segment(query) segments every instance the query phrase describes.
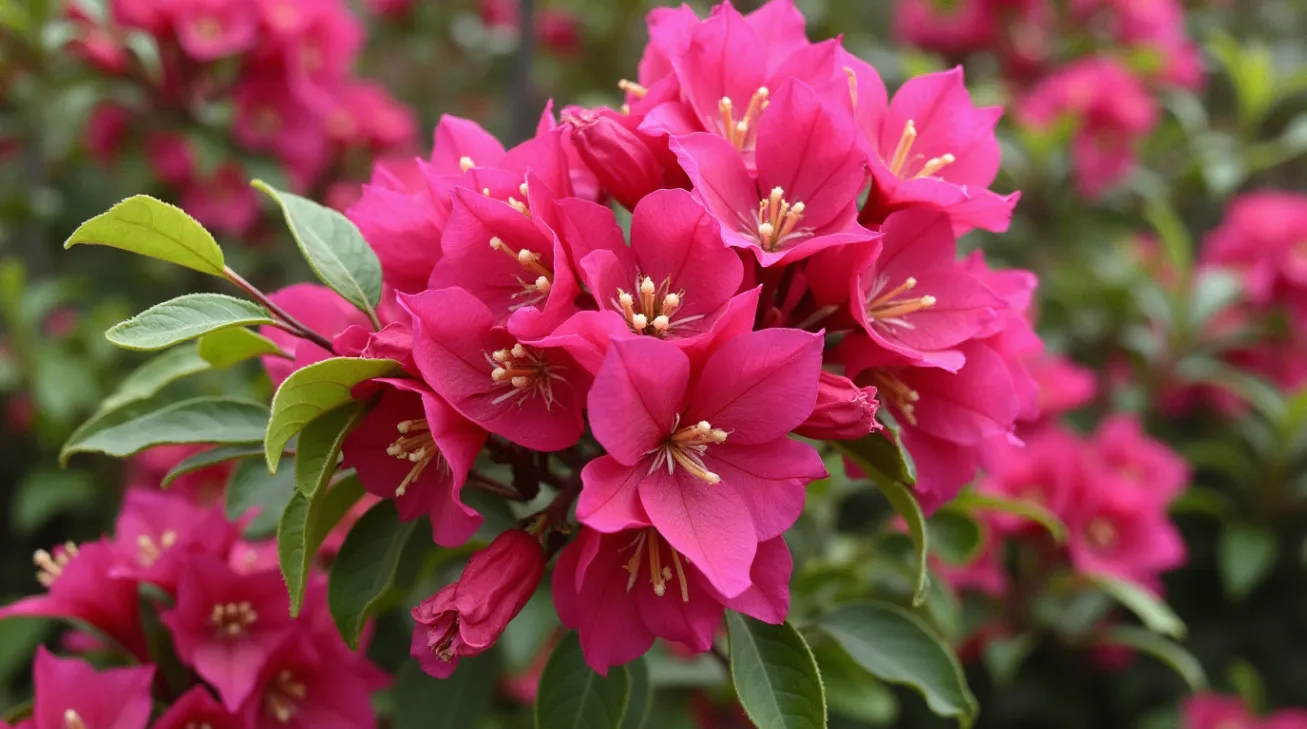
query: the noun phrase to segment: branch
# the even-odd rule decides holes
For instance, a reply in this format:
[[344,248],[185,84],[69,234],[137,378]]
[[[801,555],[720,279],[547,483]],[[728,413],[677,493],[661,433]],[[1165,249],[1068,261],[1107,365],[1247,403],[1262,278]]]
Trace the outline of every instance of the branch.
[[334,349],[331,342],[323,336],[309,328],[272,301],[261,291],[230,268],[225,266],[224,273],[228,280],[257,302],[265,307],[276,317],[286,324],[290,332],[317,345],[330,352],[333,356],[337,354]]

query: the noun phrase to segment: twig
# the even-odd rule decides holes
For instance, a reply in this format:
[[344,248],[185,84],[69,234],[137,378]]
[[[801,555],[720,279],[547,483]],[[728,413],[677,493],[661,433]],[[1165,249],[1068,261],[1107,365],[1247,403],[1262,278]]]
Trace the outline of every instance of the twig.
[[517,490],[510,486],[474,470],[469,473],[467,481],[468,485],[509,500],[523,501],[527,500]]
[[336,354],[331,342],[323,336],[309,328],[272,301],[261,291],[230,268],[225,266],[224,273],[228,280],[257,302],[265,307],[276,317],[286,324],[291,333],[316,344],[334,355]]

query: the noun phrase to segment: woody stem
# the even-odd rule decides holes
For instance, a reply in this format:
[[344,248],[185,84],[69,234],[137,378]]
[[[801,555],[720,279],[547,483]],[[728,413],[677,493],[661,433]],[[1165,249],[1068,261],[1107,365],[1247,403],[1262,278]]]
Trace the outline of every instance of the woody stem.
[[509,500],[522,501],[528,500],[511,486],[474,470],[469,473],[467,480],[468,485]]
[[224,274],[230,282],[239,288],[258,303],[265,307],[275,317],[284,323],[292,333],[321,347],[336,356],[332,343],[323,336],[309,328],[268,298],[268,296],[229,267],[224,266]]

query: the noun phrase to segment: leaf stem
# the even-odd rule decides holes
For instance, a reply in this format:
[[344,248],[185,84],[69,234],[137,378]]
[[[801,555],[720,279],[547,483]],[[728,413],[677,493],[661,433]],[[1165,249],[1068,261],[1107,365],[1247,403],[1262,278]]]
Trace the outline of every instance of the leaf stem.
[[509,500],[518,501],[528,500],[511,486],[474,470],[468,474],[467,483],[468,485]]
[[268,296],[242,277],[228,266],[224,266],[224,274],[230,282],[239,288],[258,303],[265,307],[277,318],[285,323],[287,331],[306,340],[310,341],[328,351],[334,356],[336,353],[330,341],[320,334],[309,328],[268,298]]

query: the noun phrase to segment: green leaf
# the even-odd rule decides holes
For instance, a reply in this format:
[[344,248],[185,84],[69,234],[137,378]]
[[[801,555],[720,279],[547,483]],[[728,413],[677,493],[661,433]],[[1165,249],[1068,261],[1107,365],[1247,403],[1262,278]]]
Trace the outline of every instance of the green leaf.
[[362,403],[353,402],[321,415],[306,426],[297,442],[294,466],[296,488],[302,494],[310,498],[329,482],[336,470],[344,439],[363,417],[364,409]]
[[139,195],[122,201],[106,212],[80,225],[63,245],[65,249],[79,244],[104,245],[162,260],[216,276],[224,276],[225,261],[221,251],[212,235],[181,209],[147,196]]
[[1183,640],[1187,631],[1183,622],[1168,605],[1135,583],[1121,579],[1104,575],[1091,575],[1090,580],[1103,592],[1139,617],[1149,630]]
[[355,225],[343,214],[296,195],[279,191],[259,180],[251,183],[278,203],[303,255],[320,280],[366,314],[375,326],[379,326],[375,308],[380,301],[382,276],[379,260]]
[[29,538],[56,516],[70,512],[86,513],[96,508],[96,490],[90,473],[76,470],[56,470],[43,468],[28,473],[21,480],[12,498],[12,510],[8,521],[15,534]]
[[373,378],[402,375],[403,371],[398,362],[384,359],[334,358],[319,362],[297,370],[282,383],[274,396],[265,439],[265,454],[270,470],[276,471],[282,450],[292,437],[320,415],[353,400],[351,392],[354,385]]
[[984,644],[984,661],[996,685],[1003,686],[1011,683],[1017,676],[1022,665],[1037,646],[1034,634],[1026,632],[1013,637],[996,636]]
[[113,417],[99,421],[98,427],[77,433],[65,444],[60,454],[60,462],[64,465],[73,454],[95,452],[117,457],[125,457],[156,445],[205,443],[222,444],[258,442],[265,430],[268,416],[266,407],[259,403],[224,397],[199,397],[155,409],[138,403],[113,413]]
[[916,577],[912,601],[914,606],[920,606],[926,599],[928,583],[928,554],[929,542],[924,515],[915,497],[907,487],[895,482],[877,484],[895,510],[906,522],[914,549],[914,569]]
[[1059,544],[1066,542],[1066,527],[1057,516],[1039,504],[1019,499],[1009,499],[969,489],[963,492],[951,503],[950,507],[973,513],[981,511],[996,511],[1024,517],[1045,527]]
[[264,451],[260,443],[250,445],[235,445],[221,446],[200,452],[185,459],[169,470],[160,484],[162,488],[167,488],[176,480],[182,476],[229,461],[249,458],[262,455]]
[[99,412],[103,413],[120,408],[130,403],[148,399],[173,382],[191,375],[210,369],[210,364],[200,357],[193,348],[185,347],[165,352],[148,360],[123,379],[116,391],[102,402]]
[[362,496],[364,491],[356,476],[349,476],[328,489],[321,490],[310,498],[296,491],[283,511],[277,527],[277,543],[280,566],[288,589],[292,616],[297,616],[301,607],[313,561],[325,538]]
[[733,611],[726,612],[730,649],[730,666],[733,684],[742,707],[756,727],[763,729],[824,729],[828,723],[824,688],[814,655],[801,635],[790,624],[772,625],[749,618]]
[[860,602],[841,607],[818,621],[818,626],[847,652],[852,659],[872,674],[885,681],[910,687],[922,695],[930,709],[938,715],[956,718],[962,727],[971,727],[980,709],[966,682],[960,663],[948,646],[916,615],[894,604],[882,602]]
[[846,455],[870,478],[878,483],[902,483],[910,486],[915,484],[917,476],[915,464],[901,442],[898,428],[891,424],[885,424],[883,430],[855,440],[830,441],[830,444]]
[[648,665],[645,658],[641,657],[625,666],[630,676],[630,698],[621,725],[621,729],[643,729],[648,722],[654,701],[653,684],[651,680]]
[[251,330],[241,327],[232,327],[217,330],[201,336],[197,343],[198,355],[215,368],[224,369],[240,362],[263,355],[281,355],[285,354],[275,342]]
[[628,669],[624,665],[611,668],[606,677],[598,674],[586,664],[577,635],[573,632],[567,634],[553,651],[541,675],[534,712],[535,729],[620,729],[630,699],[631,681]]
[[360,634],[366,621],[392,586],[405,548],[421,519],[400,523],[393,501],[383,500],[374,505],[351,529],[331,567],[328,586],[328,604],[340,634],[351,648],[356,648]]
[[1167,638],[1140,627],[1127,625],[1116,625],[1105,630],[1098,637],[1098,642],[1102,644],[1128,647],[1156,658],[1175,670],[1195,692],[1205,690],[1207,683],[1206,675],[1200,662],[1182,646]]
[[1274,566],[1277,555],[1278,545],[1274,533],[1267,529],[1244,523],[1230,523],[1223,528],[1218,547],[1218,562],[1227,595],[1232,602],[1242,602],[1266,577]]
[[927,520],[927,529],[932,550],[947,563],[955,565],[965,565],[975,559],[983,544],[983,534],[980,524],[975,520],[960,512],[946,509],[938,512]]
[[1155,197],[1146,202],[1144,209],[1144,217],[1156,231],[1169,260],[1181,273],[1188,272],[1192,264],[1193,245],[1187,229],[1171,205],[1163,199]]
[[197,293],[184,295],[154,306],[132,318],[109,329],[105,335],[110,342],[122,348],[149,351],[162,349],[222,329],[252,325],[271,325],[276,324],[265,309],[254,303],[226,295],[209,293]]
[[267,471],[265,464],[256,459],[240,461],[232,473],[225,490],[225,502],[226,514],[230,520],[236,521],[252,509],[257,509],[257,514],[245,529],[245,537],[251,539],[259,539],[271,536],[276,532],[279,519],[295,492],[293,477],[290,472],[272,474]]
[[417,661],[411,660],[405,663],[397,675],[394,688],[395,715],[392,729],[469,729],[481,726],[483,719],[489,711],[500,674],[500,653],[493,650],[478,656],[460,660],[458,667],[448,679],[436,679],[424,673]]
[[894,726],[898,713],[898,701],[890,688],[863,669],[840,648],[829,641],[823,641],[814,648],[825,691],[830,713],[875,726]]
[[1190,319],[1189,326],[1192,331],[1201,331],[1213,317],[1237,301],[1241,295],[1243,290],[1241,279],[1228,270],[1212,268],[1198,271],[1194,277],[1189,313]]
[[1266,686],[1257,668],[1247,660],[1237,659],[1230,664],[1227,668],[1226,674],[1228,682],[1252,712],[1259,714],[1265,712],[1267,704]]

